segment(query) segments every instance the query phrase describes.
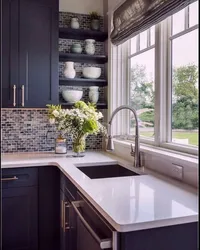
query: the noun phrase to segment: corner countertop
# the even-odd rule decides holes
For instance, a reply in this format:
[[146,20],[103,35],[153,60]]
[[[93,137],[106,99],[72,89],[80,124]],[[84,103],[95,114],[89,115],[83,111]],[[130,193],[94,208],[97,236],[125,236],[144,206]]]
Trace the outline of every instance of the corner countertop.
[[[89,152],[82,158],[69,158],[51,153],[29,153],[7,154],[2,154],[1,162],[2,168],[11,168],[54,165],[60,169],[95,207],[117,232],[126,232],[172,225],[194,222],[198,222],[198,199],[197,190],[175,181],[165,179],[145,169],[133,169],[132,164],[105,152],[99,151]],[[125,177],[98,179],[90,179],[75,166],[84,166],[106,164],[114,164],[118,163],[125,167],[133,170],[136,172],[141,171],[144,175]]]

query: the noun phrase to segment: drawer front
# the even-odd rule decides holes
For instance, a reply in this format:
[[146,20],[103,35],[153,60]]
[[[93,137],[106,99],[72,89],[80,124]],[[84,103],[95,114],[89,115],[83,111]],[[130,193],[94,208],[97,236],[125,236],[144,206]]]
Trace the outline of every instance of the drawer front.
[[34,167],[35,168],[18,168],[6,169],[2,169],[2,174],[1,178],[2,188],[24,187],[27,186],[34,186],[38,185],[38,169]]
[[60,181],[61,187],[60,187],[62,191],[63,191],[70,201],[72,201],[76,199],[77,191],[76,187],[72,183],[61,171],[60,176]]

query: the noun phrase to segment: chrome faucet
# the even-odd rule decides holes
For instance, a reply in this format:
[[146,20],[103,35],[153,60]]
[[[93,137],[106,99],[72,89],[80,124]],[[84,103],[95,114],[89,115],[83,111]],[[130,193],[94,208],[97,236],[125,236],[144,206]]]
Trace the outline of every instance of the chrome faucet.
[[140,158],[140,152],[139,135],[139,126],[138,119],[137,115],[136,110],[131,107],[126,105],[122,105],[114,110],[112,114],[109,122],[108,137],[107,150],[110,151],[114,150],[114,147],[111,134],[111,129],[112,121],[115,115],[121,110],[126,109],[132,111],[133,114],[136,122],[135,133],[135,149],[134,151],[132,143],[131,145],[131,150],[130,155],[134,157],[134,167],[141,167]]

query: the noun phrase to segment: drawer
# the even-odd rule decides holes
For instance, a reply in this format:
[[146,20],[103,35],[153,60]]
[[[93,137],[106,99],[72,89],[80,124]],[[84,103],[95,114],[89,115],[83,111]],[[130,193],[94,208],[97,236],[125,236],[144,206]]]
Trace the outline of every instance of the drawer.
[[6,169],[2,169],[2,174],[1,178],[2,188],[24,187],[27,186],[34,186],[38,185],[38,168],[34,167],[35,168],[18,168]]
[[68,198],[71,202],[72,201],[76,199],[77,191],[77,189],[71,181],[61,172],[60,175],[60,185],[61,185],[60,187],[61,189]]

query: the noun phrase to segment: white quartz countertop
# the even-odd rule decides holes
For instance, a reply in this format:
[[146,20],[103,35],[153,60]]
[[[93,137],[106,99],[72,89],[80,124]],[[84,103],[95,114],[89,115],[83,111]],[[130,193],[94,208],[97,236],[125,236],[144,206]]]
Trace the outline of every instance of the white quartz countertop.
[[[109,223],[119,232],[125,232],[151,228],[173,225],[198,221],[198,198],[196,190],[181,184],[161,178],[144,169],[140,169],[147,174],[128,177],[124,177],[97,179],[91,179],[78,169],[75,166],[82,166],[108,164],[113,164],[118,163],[130,169],[133,169],[132,164],[110,154],[103,152],[87,152],[84,158],[69,158],[51,153],[29,153],[7,154],[2,154],[1,164],[2,168],[41,166],[54,165],[58,167],[96,208]],[[136,168],[134,171],[138,171]]]

